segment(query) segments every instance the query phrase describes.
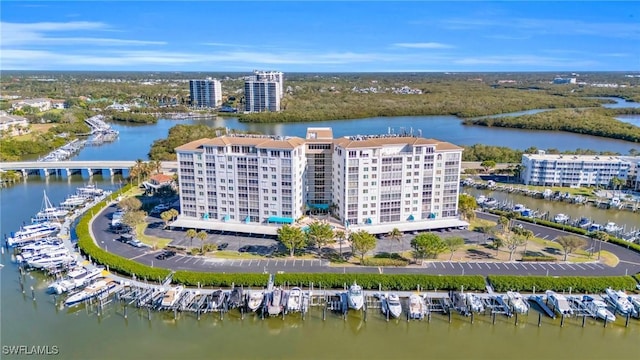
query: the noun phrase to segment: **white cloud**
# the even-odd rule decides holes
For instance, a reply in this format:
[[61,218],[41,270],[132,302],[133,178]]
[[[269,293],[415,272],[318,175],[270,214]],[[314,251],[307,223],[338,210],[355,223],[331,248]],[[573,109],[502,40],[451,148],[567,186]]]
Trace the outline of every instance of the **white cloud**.
[[513,66],[511,65],[526,66],[536,68],[550,67],[567,68],[591,66],[599,65],[595,61],[587,60],[577,60],[566,58],[545,57],[534,55],[503,55],[499,56],[482,56],[461,58],[453,61],[455,64],[469,66],[486,65],[490,65]]
[[397,47],[417,49],[444,49],[453,48],[454,46],[446,44],[435,42],[420,42],[418,43],[397,43],[393,44],[393,46]]

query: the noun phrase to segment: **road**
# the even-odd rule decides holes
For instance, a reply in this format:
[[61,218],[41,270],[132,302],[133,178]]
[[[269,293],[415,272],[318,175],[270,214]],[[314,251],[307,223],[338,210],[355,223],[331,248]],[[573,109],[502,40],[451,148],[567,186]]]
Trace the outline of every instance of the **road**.
[[[115,210],[114,204],[100,213],[92,223],[92,230],[98,244],[105,250],[147,265],[175,270],[185,270],[228,273],[238,272],[261,273],[266,272],[273,273],[280,272],[293,273],[368,273],[466,275],[530,275],[553,276],[610,276],[640,273],[640,255],[621,247],[603,242],[602,248],[617,255],[621,261],[617,267],[611,267],[598,263],[534,263],[475,261],[466,262],[428,261],[421,266],[391,267],[330,266],[327,261],[315,259],[293,259],[282,257],[251,259],[221,259],[179,254],[168,259],[158,260],[155,256],[160,252],[145,248],[137,248],[114,239],[120,236],[108,231],[111,215]],[[270,254],[279,245],[275,239],[259,237],[239,236],[228,234],[217,234],[209,238],[208,243],[228,243],[228,250],[235,250],[244,245],[255,245],[258,253]],[[536,236],[551,240],[559,236],[569,234],[562,231],[524,222],[516,222],[533,231]],[[157,235],[173,238],[176,244],[186,245],[190,240],[185,237],[182,231],[166,231],[152,224],[150,231]],[[479,218],[493,220],[497,219],[493,214],[478,213]],[[384,245],[402,247],[406,239],[402,239],[397,245]]]

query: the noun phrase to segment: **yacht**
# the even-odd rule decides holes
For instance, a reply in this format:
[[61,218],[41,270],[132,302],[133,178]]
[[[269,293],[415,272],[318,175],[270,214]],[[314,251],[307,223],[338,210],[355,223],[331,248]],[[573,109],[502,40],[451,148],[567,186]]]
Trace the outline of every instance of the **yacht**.
[[622,227],[621,227],[617,225],[613,222],[608,222],[604,227],[604,231],[608,232],[609,233],[614,233],[618,232],[622,230]]
[[60,203],[60,208],[66,210],[70,210],[76,207],[78,207],[82,205],[86,202],[87,202],[87,198],[83,197],[79,195],[71,195],[66,199]]
[[228,304],[229,308],[238,308],[242,306],[243,304],[243,291],[241,287],[235,286],[234,286],[229,296]]
[[349,288],[347,294],[348,307],[355,310],[361,310],[364,305],[364,295],[361,286],[354,282]]
[[409,318],[412,319],[419,320],[423,319],[427,311],[426,306],[425,299],[421,296],[417,294],[411,294],[409,298]]
[[86,300],[101,296],[108,293],[117,286],[117,282],[111,279],[104,279],[89,285],[83,290],[68,297],[65,301],[65,306],[72,306]]
[[566,223],[570,218],[568,215],[561,213],[554,216],[554,222],[559,223]]
[[490,198],[492,197],[488,198],[487,198],[483,205],[487,207],[494,207],[498,205],[498,201],[494,198]]
[[250,311],[254,311],[254,312],[258,310],[262,304],[264,299],[264,292],[260,291],[254,291],[250,292],[248,297],[247,306]]
[[32,220],[33,222],[50,221],[62,221],[69,211],[63,209],[59,209],[53,206],[46,194],[46,191],[43,191],[43,198],[42,209],[37,213]]
[[622,291],[617,291],[609,288],[605,290],[607,296],[609,300],[615,307],[618,312],[624,315],[629,314],[634,314],[635,312],[634,306],[632,304],[628,299],[628,295]]
[[516,212],[521,212],[525,210],[526,209],[525,205],[521,204],[515,204],[514,208],[513,206],[513,211]]
[[529,306],[522,296],[519,292],[507,291],[506,295],[507,295],[508,300],[514,312],[521,313],[519,314],[525,313],[529,310]]
[[593,223],[588,227],[588,232],[592,232],[599,231],[603,230],[603,226],[599,224]]
[[301,311],[302,307],[302,300],[303,296],[302,291],[299,287],[293,287],[289,292],[287,300],[287,312]]
[[59,238],[55,237],[48,237],[25,245],[20,248],[20,252],[31,252],[40,250],[42,248],[59,246],[63,244]]
[[604,320],[608,322],[614,322],[616,319],[615,315],[607,308],[607,304],[603,301],[595,299],[589,296],[585,295],[583,298],[583,303],[587,309],[589,311],[596,317]]
[[211,308],[216,309],[221,309],[224,307],[227,294],[221,290],[215,290],[211,295],[211,305],[210,303]]
[[17,262],[26,262],[36,258],[45,256],[52,257],[65,255],[69,255],[69,250],[63,245],[45,245],[31,251],[23,251],[19,254],[16,257]]
[[481,206],[482,205],[484,204],[487,199],[484,195],[481,195],[476,198],[476,200],[477,204]]
[[161,306],[166,307],[171,307],[175,305],[181,296],[184,289],[183,287],[178,285],[169,289],[169,290],[165,292],[161,301]]
[[381,310],[384,315],[389,317],[398,318],[402,312],[402,307],[398,295],[394,293],[389,294],[381,295]]
[[84,286],[102,275],[103,269],[99,268],[89,269],[82,267],[69,271],[64,279],[54,282],[48,286],[48,291],[53,292],[57,294],[61,294]]
[[26,261],[28,266],[35,268],[44,268],[57,267],[57,266],[69,264],[75,261],[75,258],[67,253],[62,254],[58,255],[53,255],[49,256],[48,254],[41,255],[30,259]]
[[99,188],[94,184],[88,184],[85,186],[77,188],[77,191],[78,195],[83,196],[94,197],[102,195],[104,192],[104,190]]
[[30,243],[43,238],[48,237],[57,233],[60,229],[60,225],[52,223],[46,222],[37,224],[24,226],[18,231],[12,234],[7,240],[7,244],[10,246],[19,246]]
[[481,299],[478,295],[471,293],[466,293],[467,301],[467,306],[468,304],[470,310],[474,312],[484,312],[485,308],[483,303]]
[[283,291],[279,288],[275,288],[271,293],[269,298],[269,302],[267,308],[268,314],[271,316],[278,316],[283,310],[283,304],[282,306],[283,298]]
[[555,311],[559,314],[565,316],[572,316],[573,312],[567,299],[564,295],[558,294],[550,290],[546,291],[547,300],[549,304],[553,309]]
[[577,226],[583,229],[585,229],[589,228],[592,223],[590,219],[585,217],[581,217],[577,224]]
[[638,297],[628,296],[628,299],[631,304],[632,304],[636,311],[636,316],[637,318],[640,314],[640,298]]

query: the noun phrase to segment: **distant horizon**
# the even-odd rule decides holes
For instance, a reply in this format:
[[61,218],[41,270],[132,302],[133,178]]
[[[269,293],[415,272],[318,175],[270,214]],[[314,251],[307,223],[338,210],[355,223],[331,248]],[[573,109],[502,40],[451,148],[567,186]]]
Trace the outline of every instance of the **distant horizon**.
[[[540,70],[506,71],[495,70],[497,71],[282,71],[286,74],[409,74],[413,73],[432,74],[480,74],[484,73],[491,74],[538,74],[545,73],[571,76],[575,72],[577,77],[581,74],[606,73],[640,74],[640,70],[590,70],[586,71],[568,70]],[[2,69],[3,72],[21,72],[25,73],[34,72],[57,72],[61,73],[78,72],[110,72],[133,73],[142,73],[146,72],[155,73],[204,73],[243,74],[250,75],[254,69],[243,71],[239,70],[228,71],[220,70],[121,70],[110,69],[98,70],[57,70],[35,69],[30,70],[14,69]],[[279,69],[259,69],[268,71],[270,70],[279,71]]]
[[640,7],[629,1],[466,1],[330,2],[170,1],[81,1],[3,1],[0,25],[0,69],[54,71],[244,72],[254,69],[275,69],[287,73],[445,73],[532,72],[613,72],[640,71]]

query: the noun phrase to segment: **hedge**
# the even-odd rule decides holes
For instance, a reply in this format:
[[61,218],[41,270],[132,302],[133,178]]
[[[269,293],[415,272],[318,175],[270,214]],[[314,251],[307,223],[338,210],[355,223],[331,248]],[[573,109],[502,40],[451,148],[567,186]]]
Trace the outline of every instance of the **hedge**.
[[553,262],[557,261],[556,257],[550,256],[523,256],[521,260],[523,262]]
[[408,265],[410,261],[398,259],[384,258],[365,258],[362,265],[367,266],[390,266],[403,267]]
[[636,281],[630,276],[589,277],[585,276],[566,276],[560,277],[538,276],[521,276],[499,275],[489,275],[488,278],[495,291],[499,292],[503,292],[511,290],[532,292],[535,286],[535,291],[542,292],[547,290],[560,291],[570,291],[578,293],[600,293],[610,287],[614,289],[625,289],[623,290],[635,289]]
[[[581,235],[587,236],[588,232],[587,230],[557,223],[545,220],[537,219],[529,218],[531,217],[516,216],[516,220],[533,223],[535,219],[535,224],[540,225]],[[640,244],[632,243],[616,237],[610,235],[608,242],[624,247],[636,252],[640,253]],[[509,212],[498,210],[491,209],[486,212],[496,215],[501,216],[506,216]]]

